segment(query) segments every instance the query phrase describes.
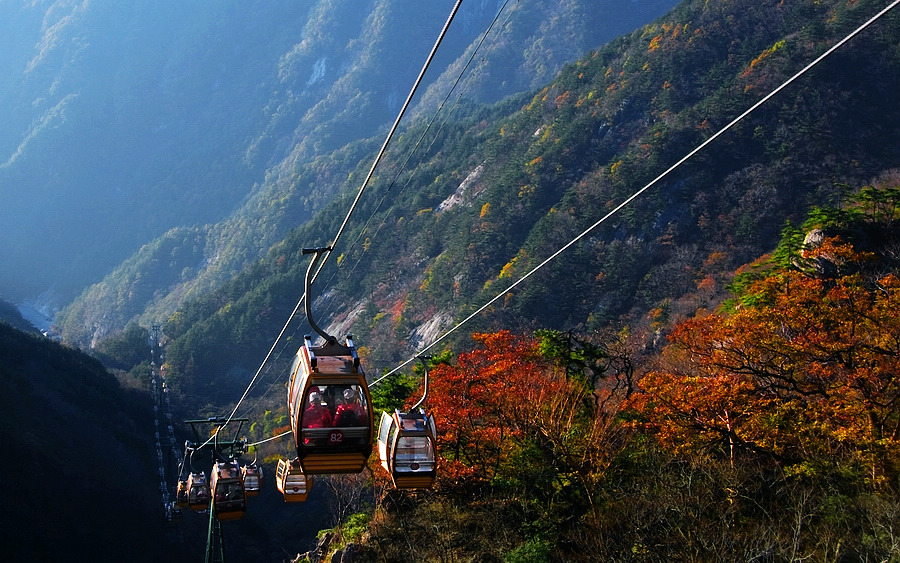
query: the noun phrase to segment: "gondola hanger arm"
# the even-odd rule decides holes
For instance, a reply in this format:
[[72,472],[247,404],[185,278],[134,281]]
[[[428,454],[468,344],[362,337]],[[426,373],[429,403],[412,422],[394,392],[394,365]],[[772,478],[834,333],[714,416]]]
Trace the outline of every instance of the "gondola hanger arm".
[[422,362],[424,370],[424,389],[422,398],[410,409],[410,412],[414,412],[422,405],[423,405],[427,397],[428,389],[429,371],[427,362],[431,360],[432,356],[428,355],[421,355],[416,357]]
[[304,286],[305,304],[305,310],[308,321],[312,329],[330,344],[334,343],[338,340],[320,328],[313,318],[311,308],[311,285],[314,271],[323,254],[327,252],[331,252],[332,247],[319,247],[315,248],[306,248],[302,249],[302,254],[315,254],[310,263],[306,273]]

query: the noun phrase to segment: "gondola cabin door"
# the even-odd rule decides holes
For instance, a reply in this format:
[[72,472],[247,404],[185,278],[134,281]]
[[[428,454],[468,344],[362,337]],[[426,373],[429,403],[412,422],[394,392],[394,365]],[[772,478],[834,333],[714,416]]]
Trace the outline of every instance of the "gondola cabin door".
[[292,363],[288,403],[297,454],[297,462],[305,475],[326,474],[359,473],[364,469],[373,447],[373,414],[368,386],[351,339],[347,337],[347,346],[341,345],[332,339],[322,346],[314,347],[307,336],[306,344],[299,349]]
[[420,410],[418,412],[402,413],[397,411],[391,415],[384,411],[379,425],[378,448],[382,467],[390,474],[395,487],[401,489],[429,488],[433,486],[436,475],[435,442],[436,430],[433,416]]

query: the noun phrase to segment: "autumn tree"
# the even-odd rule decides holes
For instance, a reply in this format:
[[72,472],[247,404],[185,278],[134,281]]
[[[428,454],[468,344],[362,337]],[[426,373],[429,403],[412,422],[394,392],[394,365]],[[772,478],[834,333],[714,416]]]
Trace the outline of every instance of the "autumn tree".
[[[623,427],[616,422],[614,409],[598,409],[594,390],[586,385],[583,378],[566,377],[565,365],[556,357],[546,358],[547,344],[536,338],[515,336],[506,330],[497,333],[472,335],[481,347],[459,355],[455,365],[440,365],[433,370],[429,404],[435,414],[439,434],[440,486],[454,488],[488,485],[522,493],[519,498],[530,499],[532,509],[540,512],[540,518],[555,522],[566,521],[594,513],[593,498],[604,469],[623,444]],[[584,349],[566,352],[565,357],[583,357]],[[591,360],[590,364],[599,369],[602,362]]]
[[482,347],[459,355],[455,366],[439,365],[432,371],[429,404],[434,412],[440,436],[439,447],[442,459],[442,474],[448,479],[490,481],[504,462],[508,462],[512,441],[523,434],[515,421],[523,416],[520,410],[534,408],[534,396],[544,385],[553,384],[542,377],[550,364],[540,358],[535,340],[517,338],[507,331],[493,334],[476,334],[472,336]]
[[804,251],[803,260],[830,263],[834,278],[811,275],[800,269],[775,269],[749,285],[743,304],[732,314],[713,314],[684,321],[672,331],[664,368],[648,374],[640,383],[644,392],[636,402],[661,441],[679,449],[716,448],[733,457],[741,451],[767,456],[795,472],[835,464],[864,468],[871,483],[893,482],[898,474],[900,426],[900,383],[896,376],[900,367],[900,321],[896,314],[900,300],[900,280],[893,273],[874,278],[861,275],[862,265],[871,257],[836,239],[826,239],[818,248]]

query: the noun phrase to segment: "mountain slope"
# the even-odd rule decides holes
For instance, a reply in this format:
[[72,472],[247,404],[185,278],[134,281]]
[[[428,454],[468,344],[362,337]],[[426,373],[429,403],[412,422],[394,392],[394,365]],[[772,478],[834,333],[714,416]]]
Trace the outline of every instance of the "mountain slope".
[[[353,140],[369,136],[390,123],[449,12],[450,4],[404,0],[285,2],[217,2],[185,5],[181,2],[77,3],[66,0],[44,0],[37,2],[4,2],[0,7],[0,67],[6,78],[0,86],[0,171],[1,219],[6,227],[0,235],[0,253],[8,267],[0,273],[0,293],[17,302],[52,289],[57,306],[68,301],[151,240],[179,227],[196,228],[223,220],[257,194],[256,184],[280,191],[296,162],[338,149]],[[486,27],[496,12],[490,3],[464,3],[459,18],[467,25],[455,27],[445,42],[436,69],[446,68]],[[572,44],[598,44],[662,12],[675,0],[652,0],[618,9],[634,22],[629,28],[578,28]],[[536,77],[544,82],[576,54],[556,47],[540,52],[546,66],[529,70],[530,60],[504,61],[517,73],[505,86],[514,92],[529,86]],[[535,28],[530,35],[532,43],[551,31]],[[268,176],[282,177],[280,188],[268,185]],[[209,260],[221,249],[210,247]],[[426,78],[426,84],[437,78],[437,71]]]
[[[502,289],[563,245],[873,13],[878,3],[686,2],[668,16],[566,67],[555,81],[533,97],[469,111],[465,117],[446,123],[435,146],[397,186],[392,185],[401,157],[390,158],[361,205],[333,260],[313,292],[328,297],[313,306],[319,318],[335,332],[353,332],[375,370],[407,357],[495,294],[505,297],[464,329],[600,327],[621,317],[640,331],[711,302],[734,268],[773,247],[786,220],[803,217],[810,205],[838,198],[838,184],[860,185],[900,163],[897,108],[889,100],[900,79],[900,62],[888,46],[896,35],[896,16],[887,17],[660,184],[511,293]],[[220,289],[187,304],[166,326],[175,373],[199,381],[237,366],[252,372],[299,296],[307,260],[299,248],[328,242],[346,211],[348,198],[333,203],[274,248],[266,259]],[[410,151],[419,134],[413,129],[394,146],[394,156]]]
[[[179,246],[180,231],[166,231],[159,240],[148,244],[99,283],[91,287],[61,319],[67,340],[85,346],[110,331],[120,330],[137,314],[146,325],[170,315],[185,296],[209,290],[260,257],[292,228],[302,224],[348,184],[358,181],[347,177],[370,156],[382,139],[377,137],[361,143],[346,143],[365,137],[394,118],[446,15],[442,5],[392,1],[370,2],[368,10],[346,9],[343,2],[320,2],[311,9],[300,41],[278,60],[276,77],[264,109],[258,134],[249,140],[243,160],[266,172],[234,212],[210,226],[188,227],[205,239],[192,241],[191,262],[161,259],[154,248]],[[501,13],[503,25],[495,26],[479,53],[479,66],[467,73],[464,88],[454,93],[469,99],[493,99],[551,79],[566,60],[574,60],[585,48],[603,43],[662,12],[672,1],[657,0],[621,7],[616,2],[589,3],[567,0],[542,4],[512,3]],[[424,81],[444,87],[452,83],[473,47],[469,44],[487,29],[497,6],[464,3]],[[425,94],[423,86],[418,113],[438,106],[438,87]],[[197,197],[192,190],[165,203],[188,214],[196,203],[182,204],[182,197]],[[500,84],[492,82],[498,66],[514,74]],[[411,20],[405,16],[411,12],[422,16]],[[133,286],[153,287],[149,293]],[[148,269],[138,280],[136,270]]]
[[11,560],[123,560],[152,561],[167,556],[167,542],[159,502],[152,450],[152,419],[148,397],[123,390],[95,359],[39,336],[27,334],[0,322],[0,405],[4,413],[2,426],[5,445],[12,455],[5,474],[7,482],[2,520],[4,556]]

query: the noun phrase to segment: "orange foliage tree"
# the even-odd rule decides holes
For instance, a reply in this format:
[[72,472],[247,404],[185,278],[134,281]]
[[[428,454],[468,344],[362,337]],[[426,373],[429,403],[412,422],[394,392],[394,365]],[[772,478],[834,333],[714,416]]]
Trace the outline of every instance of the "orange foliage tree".
[[545,379],[549,364],[539,356],[537,340],[516,337],[507,331],[490,334],[474,334],[473,338],[482,347],[459,355],[455,366],[443,364],[434,367],[430,376],[429,406],[434,412],[439,434],[439,449],[441,453],[441,472],[444,479],[491,479],[501,465],[508,457],[512,440],[522,437],[522,430],[516,421],[526,416],[523,411],[535,408],[536,396],[561,383]]
[[898,438],[900,434],[900,315],[900,280],[895,276],[865,277],[857,269],[868,257],[833,239],[803,256],[810,262],[828,262],[838,274],[828,279],[794,270],[775,270],[752,284],[742,306],[731,315],[715,314],[689,320],[675,327],[664,356],[663,368],[647,374],[639,383],[643,391],[635,401],[646,421],[662,441],[677,449],[720,447],[732,456],[740,451],[764,454],[799,472],[827,464],[855,462],[873,482],[888,482],[898,476]]
[[591,389],[579,380],[567,379],[565,366],[543,354],[546,348],[539,339],[514,335],[507,331],[473,335],[480,348],[459,355],[456,365],[437,365],[430,371],[429,408],[434,412],[439,435],[440,470],[438,483],[443,487],[455,487],[490,483],[526,489],[543,498],[540,510],[571,516],[573,507],[590,508],[594,491],[603,471],[623,443],[620,425],[611,409],[599,409]]

